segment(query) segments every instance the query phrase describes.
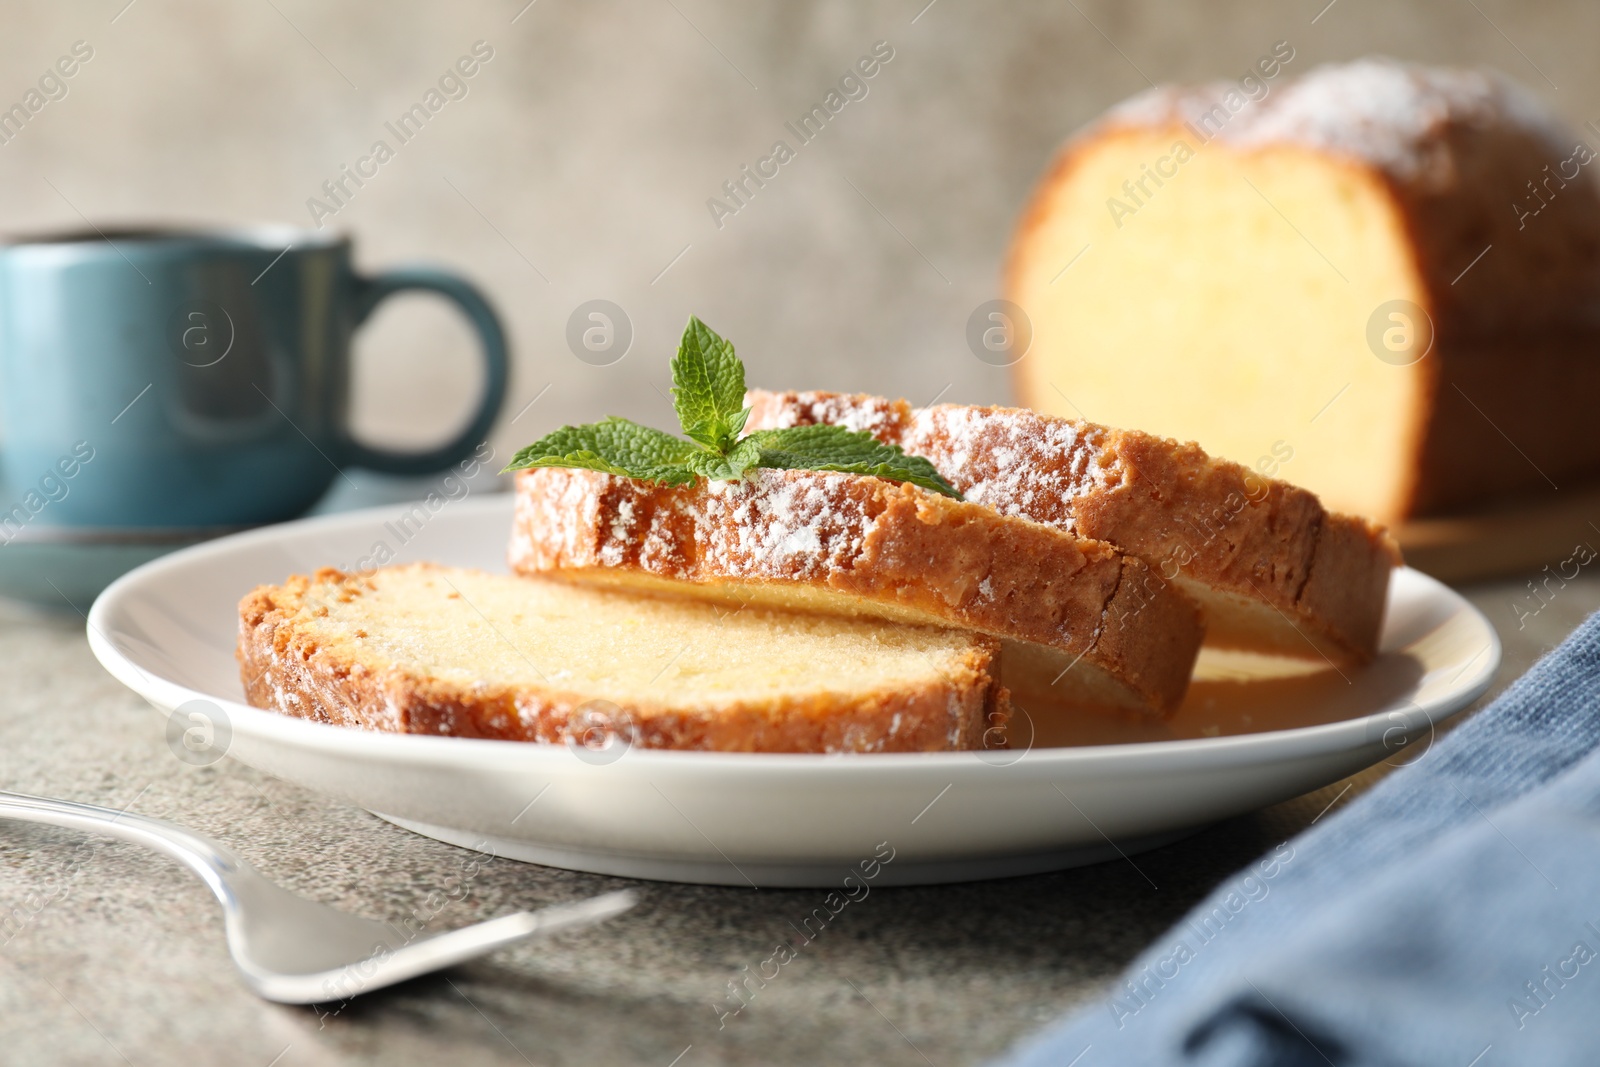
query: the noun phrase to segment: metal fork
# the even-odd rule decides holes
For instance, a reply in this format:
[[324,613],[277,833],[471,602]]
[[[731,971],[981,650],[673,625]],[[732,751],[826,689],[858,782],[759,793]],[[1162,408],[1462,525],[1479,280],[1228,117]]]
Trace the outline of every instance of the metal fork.
[[223,905],[228,947],[249,988],[267,1000],[304,1005],[339,1001],[468,960],[527,938],[576,929],[609,919],[633,907],[638,895],[628,890],[605,894],[583,901],[510,914],[460,929],[424,937],[411,934],[393,924],[359,918],[296,895],[271,882],[217,842],[169,822],[92,805],[0,791],[0,818],[56,825],[119,838],[151,848],[181,862],[202,879]]

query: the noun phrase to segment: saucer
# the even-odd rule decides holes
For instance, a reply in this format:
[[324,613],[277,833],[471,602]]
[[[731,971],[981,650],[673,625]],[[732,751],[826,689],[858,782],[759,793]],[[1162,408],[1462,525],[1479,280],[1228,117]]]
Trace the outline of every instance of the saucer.
[[[40,520],[23,526],[8,540],[0,526],[0,596],[50,609],[86,613],[96,596],[117,578],[143,564],[179,549],[252,528],[248,526],[173,527],[101,527],[50,525],[47,512]],[[308,515],[336,514],[366,507],[419,500],[439,488],[443,475],[424,477],[399,477],[352,469],[341,475]],[[489,491],[497,481],[492,474],[463,480],[475,492]],[[13,498],[0,485],[0,500]]]

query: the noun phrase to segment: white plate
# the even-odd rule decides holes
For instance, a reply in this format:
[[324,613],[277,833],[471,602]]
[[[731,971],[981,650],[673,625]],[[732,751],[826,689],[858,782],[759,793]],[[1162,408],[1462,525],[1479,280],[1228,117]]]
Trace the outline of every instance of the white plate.
[[441,503],[435,510],[389,507],[306,520],[235,535],[160,558],[120,578],[95,602],[89,618],[89,642],[106,669],[165,714],[174,751],[187,755],[182,734],[197,710],[214,719],[228,755],[276,776],[345,800],[430,837],[522,860],[623,876],[737,885],[834,886],[865,862],[879,884],[913,884],[1022,874],[1097,861],[1178,838],[1204,825],[1313,790],[1383,759],[1412,759],[1425,750],[1434,725],[1483,693],[1500,658],[1499,641],[1486,619],[1459,596],[1417,571],[1399,570],[1392,580],[1382,656],[1366,669],[1282,669],[1285,661],[1206,655],[1189,699],[1170,724],[1141,726],[1079,716],[1074,727],[1047,727],[1048,709],[1030,709],[1040,726],[1033,746],[995,752],[832,756],[677,752],[613,747],[599,753],[556,745],[374,733],[299,720],[245,706],[234,655],[237,601],[253,586],[326,565],[350,567],[377,554],[502,571],[512,503],[503,495]]

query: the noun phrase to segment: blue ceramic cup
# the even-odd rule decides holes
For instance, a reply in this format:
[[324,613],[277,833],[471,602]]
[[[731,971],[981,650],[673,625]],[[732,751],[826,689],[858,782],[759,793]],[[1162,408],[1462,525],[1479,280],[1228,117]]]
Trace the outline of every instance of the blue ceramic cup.
[[[345,465],[401,474],[424,474],[448,468],[466,458],[485,437],[504,400],[509,364],[503,330],[489,303],[471,283],[447,271],[418,266],[364,275],[353,269],[349,239],[313,231],[261,228],[220,231],[165,230],[100,232],[17,240],[0,247],[0,461],[13,505],[0,524],[136,527],[238,526],[291,519],[313,505]],[[385,297],[404,290],[429,290],[455,302],[478,332],[487,379],[475,416],[454,440],[423,452],[397,452],[361,444],[348,430],[351,335]]]

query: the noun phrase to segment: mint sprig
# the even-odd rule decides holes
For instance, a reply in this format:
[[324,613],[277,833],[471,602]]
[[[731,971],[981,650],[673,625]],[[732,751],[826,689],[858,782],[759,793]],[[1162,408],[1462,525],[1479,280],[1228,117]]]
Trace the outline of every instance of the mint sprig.
[[910,455],[865,433],[830,424],[743,432],[751,409],[744,407],[745,371],[731,344],[692,315],[672,361],[673,404],[686,440],[615,416],[592,424],[563,427],[518,451],[504,471],[543,467],[580,468],[673,486],[692,484],[699,476],[714,480],[735,480],[754,468],[822,470],[859,474],[909,483],[961,500],[961,494],[924,458]]
[[671,364],[674,407],[684,435],[713,451],[727,455],[736,444],[749,413],[743,406],[745,390],[744,366],[735,354],[733,346],[692,315]]

